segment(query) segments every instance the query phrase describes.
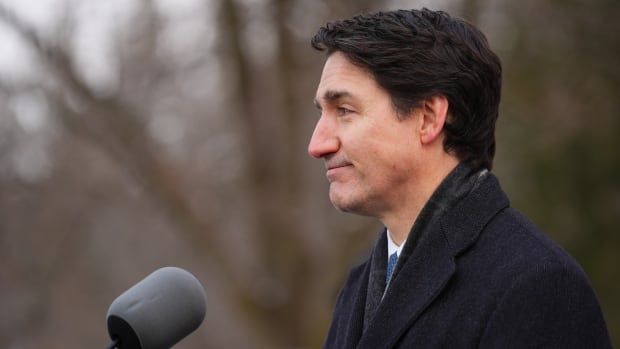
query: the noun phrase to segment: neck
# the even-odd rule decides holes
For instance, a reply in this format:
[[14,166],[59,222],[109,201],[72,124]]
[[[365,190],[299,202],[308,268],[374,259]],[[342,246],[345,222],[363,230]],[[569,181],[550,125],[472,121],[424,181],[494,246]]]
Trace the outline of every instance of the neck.
[[406,240],[413,225],[421,211],[437,188],[446,177],[458,164],[458,160],[449,156],[450,161],[443,162],[433,167],[428,166],[425,172],[419,177],[423,180],[412,184],[411,190],[400,196],[393,208],[385,212],[379,218],[384,225],[390,230],[392,239],[396,244],[400,245]]

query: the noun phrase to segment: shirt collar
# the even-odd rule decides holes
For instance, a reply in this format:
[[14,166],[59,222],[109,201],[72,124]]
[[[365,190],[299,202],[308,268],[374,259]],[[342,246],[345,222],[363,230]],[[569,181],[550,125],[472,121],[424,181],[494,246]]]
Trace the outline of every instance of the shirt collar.
[[392,239],[391,237],[391,233],[388,229],[387,232],[387,242],[388,254],[388,258],[395,252],[397,252],[397,256],[400,256],[402,249],[406,242],[406,238],[400,245],[400,246],[395,243]]

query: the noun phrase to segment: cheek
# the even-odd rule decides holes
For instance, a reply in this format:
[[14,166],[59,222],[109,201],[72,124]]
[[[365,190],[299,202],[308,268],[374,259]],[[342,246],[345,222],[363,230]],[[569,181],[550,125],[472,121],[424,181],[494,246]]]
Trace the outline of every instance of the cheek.
[[385,181],[395,183],[395,182],[400,183],[407,181],[415,174],[415,166],[416,160],[412,153],[407,151],[402,151],[402,149],[393,149],[393,151],[382,153],[382,162],[377,165],[381,167],[381,174]]
[[403,130],[391,129],[385,129],[370,125],[363,125],[366,127],[360,127],[350,128],[346,134],[342,136],[343,151],[356,166],[364,177],[379,177],[391,176],[402,172],[406,172],[413,162],[415,153],[413,137]]

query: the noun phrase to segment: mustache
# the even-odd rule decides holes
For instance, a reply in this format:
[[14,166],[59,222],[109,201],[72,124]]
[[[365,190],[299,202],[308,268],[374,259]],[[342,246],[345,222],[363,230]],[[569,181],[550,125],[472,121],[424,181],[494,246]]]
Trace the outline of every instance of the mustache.
[[331,157],[327,158],[325,158],[325,166],[326,170],[328,170],[334,168],[342,167],[346,166],[351,165],[351,161],[350,163],[344,156],[340,155],[332,155]]

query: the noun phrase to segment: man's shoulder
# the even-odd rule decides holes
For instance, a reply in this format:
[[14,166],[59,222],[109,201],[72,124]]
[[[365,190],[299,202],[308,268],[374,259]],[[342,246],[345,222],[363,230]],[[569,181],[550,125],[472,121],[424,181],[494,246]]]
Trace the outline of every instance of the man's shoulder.
[[557,243],[544,233],[530,220],[517,210],[509,207],[504,210],[491,220],[481,233],[478,242],[473,248],[473,252],[488,256],[488,262],[501,266],[501,270],[517,272],[526,272],[538,269],[543,270],[553,269],[571,273],[586,278],[585,274],[574,258]]
[[[444,223],[448,239],[459,256],[471,259],[475,269],[481,268],[506,274],[522,272],[544,265],[554,264],[580,274],[583,272],[576,261],[558,244],[545,234],[529,219],[516,209],[510,206],[509,199],[503,191],[497,178],[492,173],[486,173],[474,190],[458,206],[454,207]],[[468,230],[459,225],[475,226]],[[469,246],[465,250],[458,247],[464,245]],[[463,239],[457,235],[465,232]]]
[[[526,347],[534,346],[543,347],[586,347],[609,348],[609,338],[599,305],[589,280],[585,273],[576,261],[559,245],[546,235],[521,213],[509,207],[496,216],[481,233],[478,243],[472,250],[472,266],[486,264],[483,271],[482,283],[491,289],[489,293],[493,306],[480,346],[499,347],[521,343]],[[469,268],[469,277],[473,275],[474,268]]]

